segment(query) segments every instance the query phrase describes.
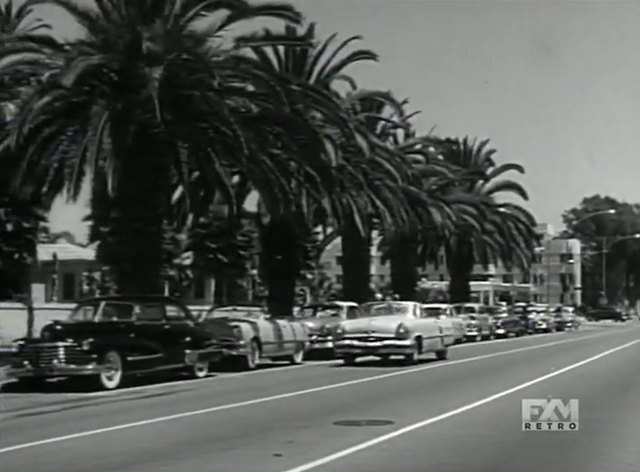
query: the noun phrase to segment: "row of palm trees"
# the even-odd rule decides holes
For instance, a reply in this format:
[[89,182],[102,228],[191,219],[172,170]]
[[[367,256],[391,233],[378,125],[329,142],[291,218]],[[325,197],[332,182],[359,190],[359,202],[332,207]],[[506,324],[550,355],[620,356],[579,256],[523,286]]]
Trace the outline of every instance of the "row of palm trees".
[[[312,256],[318,228],[325,241],[341,236],[343,251],[343,298],[361,302],[370,298],[370,247],[374,230],[382,234],[384,250],[390,261],[394,291],[404,298],[414,297],[419,266],[444,248],[451,278],[450,296],[453,301],[467,300],[473,264],[500,261],[508,266],[529,266],[535,244],[534,219],[522,206],[502,201],[500,194],[511,192],[526,200],[526,191],[515,181],[498,179],[507,171],[525,172],[518,164],[497,165],[488,141],[440,137],[415,130],[408,105],[387,91],[360,89],[348,69],[355,63],[379,60],[372,50],[352,48],[359,37],[320,39],[298,10],[287,4],[233,0],[96,0],[94,5],[70,0],[28,0],[17,8],[8,3],[0,12],[0,109],[0,162],[4,163],[0,186],[7,206],[48,207],[61,193],[76,200],[85,181],[91,182],[91,239],[98,242],[98,258],[112,270],[115,285],[123,292],[159,293],[175,255],[188,250],[194,254],[193,265],[219,275],[229,268],[228,259],[247,249],[244,205],[251,194],[257,194],[259,211],[252,222],[259,236],[261,276],[267,283],[269,308],[274,315],[285,316],[292,312],[297,280]],[[53,27],[37,15],[46,4],[64,10],[79,26],[78,36],[62,40]],[[258,30],[268,20],[269,29]]]

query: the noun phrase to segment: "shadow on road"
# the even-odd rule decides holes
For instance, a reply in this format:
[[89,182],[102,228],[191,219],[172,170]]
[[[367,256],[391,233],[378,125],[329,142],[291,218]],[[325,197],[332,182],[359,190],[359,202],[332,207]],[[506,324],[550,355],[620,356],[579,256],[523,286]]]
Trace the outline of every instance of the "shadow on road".
[[343,363],[339,363],[329,366],[335,368],[379,368],[384,367],[388,368],[409,367],[437,362],[435,358],[427,357],[419,359],[417,363],[411,364],[406,363],[402,358],[398,357],[399,358],[383,359],[371,359],[361,360],[352,365],[348,365]]

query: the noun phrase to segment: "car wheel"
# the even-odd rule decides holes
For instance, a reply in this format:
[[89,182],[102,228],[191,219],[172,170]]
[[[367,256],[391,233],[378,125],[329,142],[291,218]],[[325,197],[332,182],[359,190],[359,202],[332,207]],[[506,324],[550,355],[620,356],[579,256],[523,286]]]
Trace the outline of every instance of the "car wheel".
[[190,371],[191,376],[197,379],[201,379],[206,377],[209,373],[209,367],[210,365],[208,361],[201,361],[191,366]]
[[245,356],[241,357],[241,365],[244,370],[252,370],[256,369],[259,363],[260,357],[260,348],[258,343],[256,340],[252,340],[249,346],[249,350]]
[[474,341],[477,342],[481,342],[483,338],[482,334],[480,333],[475,337]]
[[123,361],[119,352],[114,350],[109,350],[103,354],[100,364],[104,370],[98,375],[98,382],[100,387],[105,390],[113,390],[118,388],[123,384],[124,370]]
[[443,361],[448,359],[448,349],[445,347],[446,348],[435,351],[436,360]]
[[405,356],[404,358],[406,363],[411,365],[415,364],[419,361],[420,351],[420,345],[417,339],[416,341],[415,339],[412,349],[411,353],[406,355]]
[[300,343],[296,345],[295,353],[291,355],[290,359],[290,363],[295,365],[299,365],[303,363],[305,351],[304,350],[304,345]]
[[351,366],[356,364],[356,357],[352,355],[346,355],[345,357],[344,355],[343,362],[346,366],[347,365]]

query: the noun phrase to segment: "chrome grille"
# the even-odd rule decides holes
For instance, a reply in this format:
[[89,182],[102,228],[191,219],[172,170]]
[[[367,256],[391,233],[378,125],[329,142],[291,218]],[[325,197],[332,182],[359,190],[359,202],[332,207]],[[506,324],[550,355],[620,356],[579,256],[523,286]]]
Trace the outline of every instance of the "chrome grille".
[[15,357],[19,361],[28,361],[33,367],[44,367],[56,364],[81,365],[91,363],[93,359],[92,356],[75,345],[66,343],[49,343],[45,344],[25,344]]

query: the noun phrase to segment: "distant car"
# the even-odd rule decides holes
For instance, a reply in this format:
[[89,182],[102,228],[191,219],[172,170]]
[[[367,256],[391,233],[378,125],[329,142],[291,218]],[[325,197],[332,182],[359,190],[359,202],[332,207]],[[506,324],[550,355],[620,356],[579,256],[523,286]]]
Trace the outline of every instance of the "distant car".
[[128,296],[123,295],[88,299],[77,303],[65,321],[56,321],[42,327],[40,338],[16,340],[16,350],[8,374],[25,383],[36,383],[47,378],[62,377],[79,377],[89,380],[98,387],[109,390],[119,388],[127,375],[174,369],[186,371],[198,378],[206,377],[209,369],[209,363],[218,360],[222,353],[221,347],[206,331],[197,326],[188,308],[176,300],[168,297]]
[[455,315],[453,308],[450,304],[440,303],[428,303],[421,306],[426,312],[427,316],[432,315],[430,316],[439,317],[443,320],[449,320],[451,321],[454,333],[454,342],[459,343],[465,341],[466,327],[466,323]]
[[588,321],[592,321],[611,320],[621,322],[627,321],[627,320],[623,313],[619,308],[611,306],[607,306],[589,310],[586,314],[586,318]]
[[302,307],[296,315],[306,326],[309,334],[309,353],[315,352],[334,353],[334,344],[333,333],[335,329],[342,321],[357,318],[359,311],[359,306],[356,302],[340,301],[330,301],[332,302],[308,304]]
[[554,317],[556,322],[556,327],[557,331],[564,331],[575,330],[579,329],[580,325],[580,321],[575,312],[575,309],[572,307],[566,307],[562,306],[555,309]]
[[335,330],[335,347],[337,355],[343,359],[345,364],[351,365],[355,363],[358,357],[375,356],[386,359],[392,356],[403,356],[408,363],[416,363],[422,354],[433,352],[438,360],[445,360],[448,355],[448,348],[454,341],[454,334],[451,322],[431,316],[418,303],[409,301],[381,301],[362,304],[359,318],[342,322]]
[[499,338],[507,338],[511,335],[518,337],[527,334],[527,321],[520,315],[507,312],[494,315],[493,317],[494,337]]
[[254,370],[263,359],[277,360],[287,360],[293,364],[302,364],[308,345],[308,330],[302,321],[292,319],[272,318],[263,307],[251,306],[212,307],[204,316],[200,323],[201,327],[208,332],[219,344],[222,349],[223,357],[238,361],[243,370]]
[[464,321],[466,325],[465,338],[469,341],[479,341],[493,338],[493,325],[492,320],[488,313],[485,305],[477,303],[461,303],[452,305],[456,316]]

